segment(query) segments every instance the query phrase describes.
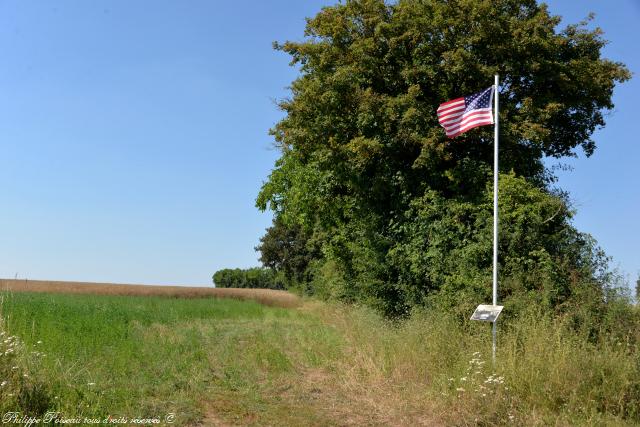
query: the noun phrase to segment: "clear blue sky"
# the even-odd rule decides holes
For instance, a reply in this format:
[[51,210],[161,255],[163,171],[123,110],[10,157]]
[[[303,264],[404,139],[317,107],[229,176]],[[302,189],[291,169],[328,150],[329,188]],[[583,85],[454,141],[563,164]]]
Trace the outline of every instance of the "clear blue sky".
[[[258,265],[254,247],[272,218],[254,209],[254,198],[277,157],[267,130],[282,116],[272,101],[288,94],[286,87],[297,76],[284,54],[271,50],[271,42],[302,38],[305,20],[331,1],[294,0],[217,2],[207,1],[48,1],[0,0],[0,203],[0,277],[141,283],[207,285],[213,272],[220,268]],[[592,158],[569,161],[575,170],[561,175],[559,184],[571,192],[579,210],[575,222],[580,229],[592,233],[626,273],[635,276],[640,269],[640,226],[636,217],[640,204],[637,170],[640,148],[633,128],[640,85],[634,80],[618,88],[615,95],[616,107],[606,129],[595,134],[599,148]],[[636,30],[640,9],[633,0],[610,1],[551,1],[551,10],[574,22],[593,12],[611,42],[604,55],[627,63],[633,71],[640,69]]]

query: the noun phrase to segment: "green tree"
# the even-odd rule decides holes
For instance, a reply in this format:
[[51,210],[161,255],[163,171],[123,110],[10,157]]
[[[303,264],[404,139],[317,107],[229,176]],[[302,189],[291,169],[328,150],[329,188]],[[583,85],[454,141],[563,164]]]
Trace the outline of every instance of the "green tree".
[[260,260],[264,266],[284,275],[290,287],[309,281],[309,265],[312,261],[320,256],[319,249],[311,238],[311,233],[307,232],[300,226],[294,223],[290,225],[285,224],[279,217],[273,219],[273,225],[266,230],[266,234],[260,239],[260,243],[255,249],[260,252]]
[[[591,133],[604,124],[604,113],[612,108],[613,86],[631,76],[623,64],[600,57],[605,42],[599,29],[588,30],[585,22],[557,30],[561,19],[533,0],[401,0],[390,5],[381,0],[355,0],[325,8],[307,23],[304,41],[276,44],[275,48],[291,55],[293,64],[299,67],[300,75],[291,85],[292,96],[279,103],[286,116],[271,131],[282,154],[256,200],[260,210],[271,209],[284,224],[299,226],[323,244],[319,263],[331,263],[334,277],[337,271],[346,287],[338,292],[341,298],[381,304],[386,312],[400,313],[414,302],[444,286],[443,278],[432,280],[417,273],[407,279],[405,261],[392,254],[404,251],[411,238],[406,232],[415,222],[416,203],[441,201],[449,210],[485,204],[485,190],[492,177],[493,128],[478,128],[450,141],[438,125],[435,110],[441,102],[489,87],[495,73],[501,74],[501,169],[523,179],[545,194],[554,177],[543,166],[544,157],[574,156],[580,147],[589,157],[596,147]],[[453,234],[445,239],[487,239],[465,227],[431,231]],[[564,206],[558,214],[561,221],[568,219],[569,208]],[[554,256],[560,248],[549,248]]]
[[247,269],[224,269],[216,271],[212,278],[215,285],[220,288],[250,288],[273,289],[284,289],[284,284],[276,275],[272,270],[263,268],[256,267]]

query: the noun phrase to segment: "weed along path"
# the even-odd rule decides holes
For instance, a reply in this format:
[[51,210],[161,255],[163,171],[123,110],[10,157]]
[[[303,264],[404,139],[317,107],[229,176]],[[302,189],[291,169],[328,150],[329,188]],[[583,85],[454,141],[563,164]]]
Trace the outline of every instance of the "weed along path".
[[[347,331],[353,324],[351,310],[315,302],[305,302],[287,293],[261,292],[256,300],[211,297],[197,294],[192,298],[170,294],[155,295],[150,291],[161,287],[145,287],[143,296],[116,285],[72,284],[73,293],[64,293],[70,286],[55,282],[2,281],[0,329],[19,340],[20,355],[11,361],[0,359],[0,372],[10,372],[23,379],[7,384],[0,405],[1,410],[39,413],[53,411],[68,419],[134,420],[146,419],[172,425],[273,426],[379,425],[431,425],[432,417],[423,419],[425,410],[403,400],[405,395],[380,374],[366,347],[359,349],[362,327]],[[98,292],[84,292],[89,288]]]

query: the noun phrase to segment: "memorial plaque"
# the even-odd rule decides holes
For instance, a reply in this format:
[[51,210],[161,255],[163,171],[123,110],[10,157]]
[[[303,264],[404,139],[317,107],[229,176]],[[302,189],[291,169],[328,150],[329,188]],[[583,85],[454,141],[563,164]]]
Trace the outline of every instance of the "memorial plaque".
[[504,306],[492,305],[479,305],[474,312],[471,318],[471,320],[485,321],[490,322],[495,322],[500,314]]

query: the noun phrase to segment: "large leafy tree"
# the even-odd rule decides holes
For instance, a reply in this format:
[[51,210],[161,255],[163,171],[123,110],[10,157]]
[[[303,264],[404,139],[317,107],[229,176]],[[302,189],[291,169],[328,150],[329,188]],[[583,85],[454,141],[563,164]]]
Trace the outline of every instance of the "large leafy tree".
[[[300,76],[291,84],[291,97],[279,103],[286,116],[271,131],[282,154],[256,200],[259,208],[273,210],[278,220],[324,236],[323,256],[339,273],[344,284],[340,296],[371,301],[394,313],[416,301],[415,292],[428,295],[446,284],[429,270],[418,269],[407,282],[406,273],[411,257],[399,257],[410,248],[408,230],[419,221],[419,204],[440,200],[484,206],[485,189],[492,176],[492,127],[478,128],[450,141],[438,124],[435,111],[441,102],[489,87],[496,72],[501,75],[501,168],[530,183],[527,191],[549,193],[547,187],[553,178],[543,165],[544,157],[575,156],[578,148],[591,156],[596,146],[590,135],[604,123],[604,113],[612,108],[612,92],[616,83],[630,78],[625,65],[600,57],[605,42],[600,30],[588,30],[585,22],[558,30],[560,18],[550,14],[545,5],[532,0],[402,0],[388,4],[381,0],[355,0],[325,8],[308,22],[304,41],[276,44],[276,48],[291,55],[293,65],[299,66]],[[430,248],[437,232],[450,233],[449,238],[465,241],[473,238],[463,228],[434,230],[415,248]],[[568,218],[570,210],[559,197],[561,220]],[[475,253],[477,268],[484,269],[483,257]],[[439,215],[452,215],[448,206]],[[518,255],[527,258],[530,251]]]

